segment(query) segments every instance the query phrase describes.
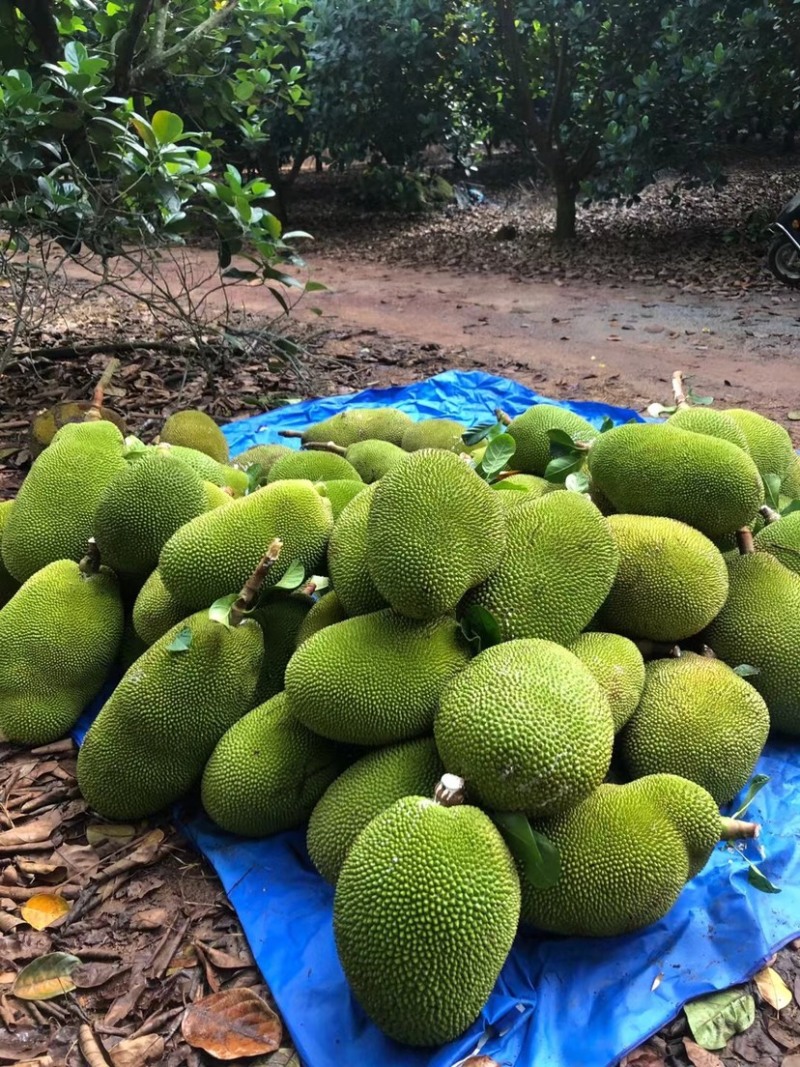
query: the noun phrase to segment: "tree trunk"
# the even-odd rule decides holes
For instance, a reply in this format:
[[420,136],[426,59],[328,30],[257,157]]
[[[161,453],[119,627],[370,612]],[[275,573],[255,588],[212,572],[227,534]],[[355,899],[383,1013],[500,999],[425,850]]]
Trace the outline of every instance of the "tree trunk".
[[556,241],[566,241],[576,238],[576,203],[578,187],[575,181],[562,175],[556,175],[554,179],[557,201],[556,227],[555,234]]

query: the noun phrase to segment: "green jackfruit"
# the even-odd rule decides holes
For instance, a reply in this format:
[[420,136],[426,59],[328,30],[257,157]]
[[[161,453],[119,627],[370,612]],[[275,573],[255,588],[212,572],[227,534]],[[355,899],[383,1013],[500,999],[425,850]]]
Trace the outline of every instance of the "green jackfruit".
[[431,796],[444,770],[432,738],[421,738],[370,752],[349,767],[329,786],[311,814],[307,835],[307,846],[311,860],[321,875],[331,884],[335,884],[345,858],[354,840],[373,818],[401,798],[409,796]]
[[334,520],[335,522],[349,502],[365,488],[365,483],[348,479],[334,479],[316,483],[316,488],[319,493],[330,501]]
[[557,429],[565,432],[576,441],[589,442],[597,436],[598,432],[587,420],[567,409],[547,404],[536,404],[511,421],[506,432],[515,439],[516,447],[512,462],[516,470],[535,475],[543,475],[552,458],[548,431]]
[[91,554],[79,564],[67,559],[50,563],[25,582],[0,612],[0,733],[8,740],[28,744],[46,744],[65,736],[103,684],[113,664],[123,635],[124,614],[116,576]]
[[687,881],[702,869],[720,838],[729,832],[711,795],[696,784],[672,775],[652,775],[624,785],[604,784],[580,803],[562,814],[531,824],[557,847],[562,865],[559,881],[549,889],[535,889],[521,872],[523,920],[542,930],[574,936],[614,936],[646,927],[662,918],[672,907]]
[[507,533],[505,553],[497,569],[483,582],[465,596],[462,607],[480,604],[494,616],[500,628],[502,640],[535,637],[566,644],[574,640],[594,616],[611,589],[617,569],[619,553],[608,522],[584,495],[565,491],[540,497],[509,512],[506,519]]
[[132,618],[133,625],[136,633],[146,645],[151,645],[190,614],[192,610],[170,592],[164,584],[159,570],[156,568],[144,583],[134,604]]
[[[20,583],[13,578],[6,568],[0,554],[0,609],[7,603],[20,587]],[[0,544],[2,543],[3,529],[7,522],[14,504],[13,500],[0,501]]]
[[334,903],[334,932],[339,958],[356,999],[383,1032],[398,1041],[417,1046],[436,1046],[459,1036],[476,1019],[491,992],[512,945],[519,918],[519,884],[512,859],[497,829],[483,812],[472,806],[445,807],[422,796],[403,798],[374,818],[353,843],[338,879]]
[[114,411],[105,407],[96,408],[93,399],[83,401],[62,401],[51,407],[40,411],[32,418],[28,439],[30,453],[34,459],[48,446],[59,429],[70,423],[84,423],[89,412],[99,412],[100,419],[113,423],[120,431],[124,438],[127,433],[127,427],[123,418]]
[[370,440],[355,443],[347,448],[345,456],[347,462],[351,464],[365,483],[370,484],[376,481],[399,462],[407,458],[407,451],[390,442],[378,440]]
[[506,544],[505,515],[497,493],[458,457],[451,453],[428,449],[413,453],[405,462],[393,468],[376,485],[369,512],[367,528],[367,561],[370,574],[379,593],[398,611],[412,618],[435,618],[454,610],[464,594],[487,578],[499,565]]
[[282,590],[268,590],[261,598],[251,617],[261,626],[264,640],[264,657],[258,694],[260,703],[283,691],[286,667],[295,650],[298,631],[313,605],[312,598],[300,592],[288,593]]
[[290,454],[279,459],[273,464],[267,476],[267,483],[290,479],[300,479],[314,481],[337,480],[348,480],[361,481],[359,474],[351,464],[341,456],[322,451],[292,451]]
[[750,454],[762,477],[773,475],[782,480],[793,461],[795,453],[789,435],[785,429],[776,422],[754,412],[743,409],[728,409],[724,412],[741,430],[747,440]]
[[800,455],[795,455],[784,477],[781,488],[781,493],[792,500],[796,500],[800,499]]
[[493,484],[493,488],[500,491],[500,500],[506,509],[510,510],[533,499],[546,495],[555,490],[560,490],[565,488],[561,485],[552,483],[539,476],[524,474],[513,474]]
[[615,734],[621,729],[635,711],[643,690],[645,679],[645,667],[642,654],[634,643],[623,636],[600,632],[582,633],[569,647],[597,681],[607,698],[614,723]]
[[613,722],[608,703],[598,683],[573,653],[554,643],[533,639],[510,641],[484,650],[444,689],[435,719],[434,734],[441,758],[448,769],[466,779],[470,793],[484,807],[501,811],[523,811],[530,815],[558,811],[579,801],[602,782],[610,763],[614,735]]
[[588,465],[593,482],[619,512],[668,517],[695,527],[714,541],[752,522],[764,500],[763,484],[753,460],[737,447],[727,442],[663,425],[639,423],[614,428],[596,438],[589,451]]
[[228,464],[229,452],[226,438],[214,420],[207,414],[198,410],[190,409],[169,415],[160,434],[160,440],[170,444],[192,448],[205,454],[222,464]]
[[144,652],[148,646],[137,633],[133,624],[132,617],[126,616],[121,642],[116,656],[116,669],[122,676]]
[[667,421],[668,426],[725,440],[749,454],[749,448],[746,436],[734,420],[724,412],[703,406],[678,409]]
[[772,726],[779,731],[800,735],[800,575],[788,570],[772,554],[760,552],[731,558],[728,562],[730,589],[725,606],[703,634],[703,639],[718,657],[733,667],[746,663],[760,672],[749,679],[767,703]]
[[212,510],[217,507],[223,506],[231,502],[235,498],[222,487],[205,480],[201,481],[204,494],[204,510]]
[[800,574],[800,511],[795,511],[783,517],[779,520],[764,526],[754,539],[757,550],[765,550],[775,557],[786,567],[790,570]]
[[343,756],[337,746],[310,732],[288,712],[284,693],[280,693],[251,711],[232,725],[220,739],[205,767],[201,787],[202,803],[210,818],[223,829],[242,836],[260,838],[294,828],[305,822],[314,806],[343,767]]
[[319,631],[335,623],[343,621],[347,616],[335,591],[331,590],[323,593],[311,608],[303,620],[296,634],[296,647],[298,647],[311,636]]
[[377,611],[387,606],[387,602],[377,589],[370,574],[367,561],[367,526],[372,503],[377,486],[372,485],[359,494],[356,499],[346,506],[334,526],[328,546],[328,568],[332,583],[345,613],[350,617]]
[[126,673],[90,727],[78,754],[77,783],[87,803],[105,818],[117,820],[139,819],[152,815],[179,799],[199,780],[217,742],[232,725],[253,707],[263,658],[263,641],[260,628],[253,620],[231,627],[212,621],[205,610],[183,620],[147,649]]
[[403,436],[401,443],[402,449],[407,452],[415,452],[425,449],[437,449],[459,453],[467,451],[461,436],[467,432],[467,428],[463,423],[449,419],[441,419],[431,418],[412,423],[407,429]]
[[184,524],[207,510],[207,499],[201,478],[177,458],[167,453],[152,450],[142,454],[111,482],[98,503],[94,527],[98,548],[105,563],[120,574],[146,576],[155,569],[163,544]]
[[644,690],[639,705],[620,737],[622,758],[631,777],[637,778],[663,772],[678,775],[705,787],[719,806],[732,800],[747,783],[764,746],[769,728],[769,715],[766,704],[756,690],[722,661],[684,652],[680,658],[648,662]]
[[699,633],[722,609],[728,595],[728,577],[724,559],[714,544],[697,530],[673,519],[637,515],[613,515],[607,519],[619,549],[619,565],[612,589],[596,619],[601,628],[622,632],[634,637],[663,642],[676,642]]
[[362,408],[350,408],[320,422],[307,427],[301,434],[303,445],[310,442],[325,443],[329,442],[342,447],[347,447],[357,441],[372,439],[389,441],[397,445],[401,444],[402,438],[411,421],[408,415],[396,408],[387,407],[378,409]]
[[314,573],[323,559],[332,523],[331,505],[319,495],[310,482],[297,480],[273,483],[227,505],[199,516],[179,529],[165,544],[160,556],[159,567],[163,581],[174,597],[196,610],[208,607],[218,599],[238,591],[255,568],[273,538],[279,538],[285,543],[280,557],[268,576],[268,584],[273,585],[281,579],[293,561],[300,560],[307,573]]
[[2,533],[2,556],[5,567],[15,580],[21,583],[49,563],[59,560],[79,561],[83,557],[89,538],[93,536],[96,509],[107,487],[128,466],[123,458],[122,435],[111,422],[95,421],[86,423],[65,425],[55,436],[51,444],[34,462],[18,494]]
[[257,465],[260,469],[257,480],[258,485],[266,484],[269,472],[274,464],[286,455],[293,454],[295,450],[285,445],[276,445],[261,445],[255,446],[237,455],[232,462],[239,468],[244,470]]
[[235,496],[241,496],[247,493],[249,488],[249,480],[245,471],[231,466],[220,463],[204,453],[195,449],[177,445],[171,445],[165,442],[155,446],[159,451],[168,452],[181,460],[190,467],[204,480],[223,488],[228,487],[232,490]]
[[438,700],[446,683],[465,666],[470,658],[455,621],[449,617],[429,622],[409,620],[388,609],[331,625],[318,632],[300,645],[286,668],[286,691],[291,712],[312,731],[336,741],[374,747],[430,733]]

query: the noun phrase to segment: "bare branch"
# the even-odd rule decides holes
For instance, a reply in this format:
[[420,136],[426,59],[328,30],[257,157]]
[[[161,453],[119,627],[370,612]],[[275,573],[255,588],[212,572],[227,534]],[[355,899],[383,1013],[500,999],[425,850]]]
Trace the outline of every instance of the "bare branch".
[[239,0],[228,0],[228,3],[212,12],[207,19],[188,33],[183,39],[168,49],[151,53],[140,66],[131,72],[130,83],[132,87],[137,89],[146,88],[145,80],[154,73],[164,68],[166,64],[177,57],[186,53],[198,40],[226,22],[237,8]]
[[57,23],[49,0],[15,0],[15,5],[22,14],[30,26],[38,44],[44,61],[57,64],[63,56]]
[[153,0],[135,0],[127,27],[118,46],[117,59],[114,72],[113,95],[126,95],[130,86],[131,70],[137,45],[147,20],[152,10]]

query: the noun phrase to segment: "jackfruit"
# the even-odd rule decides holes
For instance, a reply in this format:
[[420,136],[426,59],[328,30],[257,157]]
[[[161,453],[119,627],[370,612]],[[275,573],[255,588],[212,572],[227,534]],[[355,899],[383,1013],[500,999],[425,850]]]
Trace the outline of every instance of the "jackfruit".
[[541,930],[573,936],[607,937],[623,934],[651,925],[669,912],[687,881],[704,867],[715,845],[724,837],[748,833],[747,824],[735,824],[722,818],[711,795],[699,785],[672,775],[661,774],[641,778],[625,785],[603,784],[578,805],[554,817],[532,823],[532,828],[546,836],[558,850],[562,872],[556,884],[546,889],[534,888],[521,871],[522,919]]
[[447,807],[421,796],[403,798],[374,818],[353,843],[338,879],[334,903],[334,933],[339,958],[356,999],[383,1032],[398,1041],[417,1046],[438,1045],[458,1037],[476,1019],[489,996],[511,948],[519,918],[519,883],[511,856],[493,822],[477,808],[465,805]]
[[722,609],[728,594],[728,577],[724,558],[714,544],[697,530],[673,519],[638,515],[617,515],[607,518],[620,552],[618,571],[613,586],[597,617],[600,627],[659,642],[677,642],[699,633]]
[[407,457],[406,451],[391,442],[378,440],[370,440],[355,443],[346,449],[345,458],[354,468],[365,483],[370,484],[376,481],[399,462]]
[[257,465],[260,469],[258,475],[257,482],[260,486],[266,484],[269,472],[274,464],[280,459],[294,452],[288,445],[261,445],[255,446],[237,455],[232,462],[239,468],[246,470]]
[[754,539],[756,551],[765,550],[771,554],[790,570],[800,574],[800,511],[795,511],[774,522],[764,526],[762,530],[756,534]]
[[0,612],[0,732],[7,740],[27,744],[45,744],[61,738],[72,728],[86,705],[101,688],[114,662],[123,634],[124,614],[116,576],[108,568],[100,566],[96,553],[92,551],[79,563],[65,559],[48,564],[27,580]]
[[268,590],[261,598],[251,617],[261,626],[264,642],[264,656],[258,694],[260,703],[283,691],[286,666],[294,653],[298,631],[313,604],[312,598],[298,591],[289,594],[282,590]]
[[347,616],[335,591],[330,590],[322,594],[311,608],[301,623],[296,635],[296,647],[298,647],[311,636],[319,631],[335,623],[343,621]]
[[782,482],[781,493],[791,500],[796,500],[800,499],[800,455],[795,455],[790,464]]
[[184,524],[207,510],[207,499],[202,480],[196,473],[171,454],[151,450],[129,464],[128,469],[119,474],[110,484],[99,501],[95,515],[94,529],[98,548],[105,563],[120,574],[146,576],[155,569],[163,544]]
[[201,786],[202,803],[210,818],[224,830],[246,837],[260,838],[291,829],[304,823],[314,806],[343,767],[343,757],[338,747],[306,729],[287,711],[285,694],[279,693],[249,712],[231,726],[219,740],[204,769]]
[[273,585],[281,579],[293,561],[300,560],[307,573],[314,573],[323,559],[332,523],[331,505],[319,495],[310,482],[298,480],[273,483],[227,505],[199,516],[179,529],[165,544],[159,560],[159,568],[163,582],[175,598],[197,610],[208,607],[218,599],[238,591],[257,565],[266,548],[274,537],[285,542],[280,558],[268,575],[268,584]]
[[223,488],[203,479],[201,482],[204,494],[204,510],[212,510],[217,507],[223,506],[231,502],[234,497]]
[[386,744],[430,733],[439,696],[447,682],[464,667],[470,658],[455,621],[449,617],[429,622],[409,620],[388,609],[346,620],[320,630],[299,646],[286,668],[286,691],[291,712],[310,729],[333,740],[367,746]]
[[160,435],[160,440],[175,445],[191,448],[207,455],[221,464],[228,464],[229,450],[227,440],[217,424],[210,416],[199,410],[189,409],[172,414],[166,420]]
[[747,440],[750,454],[761,476],[774,475],[779,479],[783,479],[793,461],[795,453],[789,435],[785,429],[776,422],[757,413],[743,409],[728,409],[724,412],[739,428]]
[[356,442],[369,439],[384,440],[400,445],[405,431],[411,423],[409,416],[397,408],[386,407],[384,408],[350,408],[318,423],[310,425],[300,434],[293,432],[283,435],[288,436],[300,436],[304,444],[311,442],[326,443],[330,442],[345,448]]
[[181,621],[193,612],[178,598],[174,597],[164,584],[159,570],[156,568],[147,579],[141,589],[133,606],[132,621],[136,633],[146,645],[151,645]]
[[574,640],[591,620],[612,588],[620,556],[608,522],[584,495],[564,490],[535,499],[510,511],[506,517],[507,533],[505,553],[499,565],[487,579],[466,595],[461,606],[480,604],[493,615],[499,626],[502,640],[535,637],[566,644]]
[[215,746],[229,727],[253,707],[263,656],[261,629],[253,620],[229,627],[210,619],[206,610],[181,621],[145,651],[126,673],[90,727],[78,754],[77,783],[88,804],[106,818],[117,820],[139,819],[154,814],[181,797],[198,781]]
[[728,666],[719,660],[684,652],[680,658],[648,662],[644,688],[640,702],[620,738],[621,753],[628,772],[634,779],[659,772],[678,775],[704,787],[719,805],[730,802],[748,782],[763,748],[769,728],[769,715],[766,704],[756,690]]
[[726,604],[703,634],[703,639],[718,657],[733,667],[746,663],[759,671],[749,679],[767,703],[773,729],[792,734],[800,734],[800,575],[788,570],[772,554],[761,552],[728,559],[730,587]]
[[126,616],[122,637],[115,663],[115,668],[119,676],[123,676],[133,664],[146,650],[149,645],[137,634],[131,616]]
[[88,539],[93,536],[96,508],[107,487],[127,466],[123,458],[122,435],[111,422],[95,421],[64,426],[55,436],[51,444],[34,462],[16,497],[15,504],[2,530],[2,556],[5,567],[15,580],[21,583],[49,563],[59,560],[79,561],[83,557]]
[[545,478],[536,475],[517,473],[508,476],[493,484],[494,489],[504,491],[510,486],[517,486],[528,491],[529,497],[518,490],[512,490],[510,495],[519,502],[527,499],[540,497],[554,491],[564,489],[563,485],[547,481]]
[[408,426],[400,444],[402,449],[407,452],[416,452],[420,450],[437,449],[459,453],[467,451],[461,436],[467,432],[467,428],[463,423],[450,419],[430,418],[415,422]]
[[624,425],[610,430],[596,438],[590,449],[588,463],[592,480],[619,512],[667,517],[692,525],[714,541],[753,521],[763,501],[764,490],[759,473],[751,458],[740,449],[728,442],[663,425],[641,423]]
[[165,442],[155,447],[160,451],[172,454],[189,466],[204,480],[223,488],[228,487],[232,490],[235,496],[241,496],[247,494],[249,487],[249,480],[245,471],[228,465],[222,464],[200,451],[180,445],[171,445]]
[[598,432],[587,420],[567,409],[548,404],[535,404],[510,422],[506,431],[515,440],[516,448],[512,461],[515,469],[529,474],[543,475],[552,458],[548,431],[557,429],[565,432],[576,441],[588,442],[597,437]]
[[114,411],[105,407],[96,408],[93,400],[83,401],[64,401],[36,413],[31,423],[28,441],[31,456],[35,459],[51,442],[56,433],[65,425],[72,423],[83,423],[89,411],[98,411],[101,419],[113,423],[120,431],[124,438],[127,433],[127,427],[123,418]]
[[734,420],[724,412],[703,406],[678,409],[667,421],[668,426],[725,440],[749,454],[749,448],[746,436]]
[[370,752],[349,767],[329,786],[314,808],[308,824],[307,847],[312,862],[321,875],[331,884],[335,884],[345,858],[354,840],[373,818],[399,799],[409,796],[431,796],[444,770],[432,738],[421,738]]
[[365,483],[348,479],[335,479],[316,483],[316,488],[319,493],[330,501],[335,522],[349,502],[365,488]]
[[409,455],[405,462],[393,468],[376,485],[369,512],[367,528],[367,561],[370,574],[379,593],[398,611],[412,618],[431,619],[453,611],[464,594],[487,578],[499,564],[506,544],[505,515],[497,493],[456,455],[427,448]]
[[615,733],[619,732],[634,712],[640,699],[645,681],[645,664],[639,648],[631,641],[619,635],[600,632],[582,633],[569,647],[597,681],[607,698],[613,719]]
[[368,569],[367,556],[367,529],[369,514],[377,485],[371,485],[346,506],[335,523],[329,541],[327,558],[328,568],[332,583],[344,611],[350,617],[377,611],[387,606],[387,602],[377,589]]
[[292,451],[289,455],[281,458],[272,466],[267,477],[268,484],[278,481],[290,479],[300,479],[314,481],[339,480],[348,480],[361,481],[359,474],[351,464],[341,456],[322,451]]
[[[19,589],[20,585],[11,575],[6,568],[0,554],[0,609],[4,606]],[[3,529],[9,518],[14,503],[13,499],[0,502],[0,544],[2,541]]]

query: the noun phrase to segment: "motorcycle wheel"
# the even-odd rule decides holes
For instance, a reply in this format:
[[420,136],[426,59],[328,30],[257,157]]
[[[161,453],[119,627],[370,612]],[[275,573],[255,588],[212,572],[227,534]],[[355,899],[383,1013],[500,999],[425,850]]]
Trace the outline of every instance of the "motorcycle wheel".
[[800,251],[792,241],[784,235],[777,235],[771,243],[768,252],[768,267],[775,277],[784,284],[792,288],[800,288]]

